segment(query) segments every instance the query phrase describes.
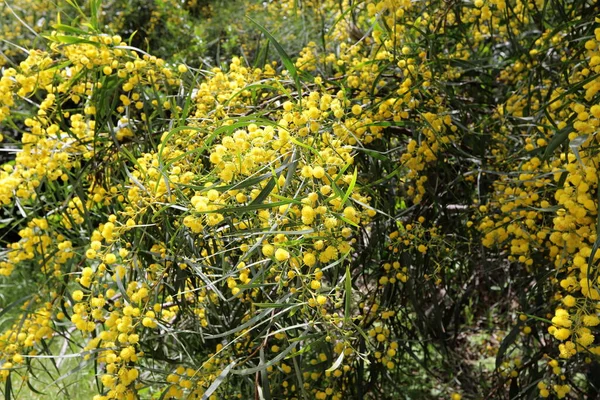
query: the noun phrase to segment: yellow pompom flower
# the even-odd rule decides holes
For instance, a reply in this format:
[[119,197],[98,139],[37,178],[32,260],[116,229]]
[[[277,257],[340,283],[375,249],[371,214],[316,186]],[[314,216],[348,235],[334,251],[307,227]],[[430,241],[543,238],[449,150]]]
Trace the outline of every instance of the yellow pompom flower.
[[314,178],[319,179],[323,178],[325,175],[325,170],[320,166],[316,166],[318,167],[314,167],[312,173]]
[[576,302],[576,300],[573,296],[569,295],[568,295],[564,297],[562,301],[565,306],[567,307],[571,307],[575,306]]
[[78,302],[82,300],[84,296],[84,294],[81,290],[77,290],[72,293],[72,297],[75,301],[79,301]]
[[288,251],[284,249],[280,248],[278,248],[275,252],[275,259],[281,262],[288,260],[290,257],[290,255]]
[[314,266],[316,263],[316,258],[314,254],[310,253],[305,253],[303,256],[303,260],[306,265],[310,267]]
[[262,252],[264,256],[268,257],[272,256],[275,252],[274,246],[273,246],[269,244],[264,244],[262,248]]
[[600,319],[595,315],[587,315],[583,317],[583,321],[584,325],[589,327],[592,326],[596,326],[600,324]]
[[569,329],[563,328],[559,328],[561,329],[556,329],[553,334],[556,339],[561,340],[566,340],[571,335],[571,331]]

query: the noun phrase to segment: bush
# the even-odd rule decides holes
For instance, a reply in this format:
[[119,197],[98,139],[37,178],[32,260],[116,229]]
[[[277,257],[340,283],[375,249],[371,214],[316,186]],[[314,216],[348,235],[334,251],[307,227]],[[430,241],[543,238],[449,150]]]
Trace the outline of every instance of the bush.
[[[596,133],[600,124],[600,31],[596,2],[476,0],[472,2],[381,0],[362,2],[315,1],[245,2],[239,8],[220,2],[131,2],[110,8],[95,1],[66,7],[60,24],[39,25],[39,40],[20,30],[6,40],[28,49],[26,59],[6,50],[0,83],[0,114],[7,153],[15,155],[0,170],[3,252],[0,256],[0,274],[16,287],[3,293],[0,363],[5,397],[25,397],[51,388],[67,398],[75,374],[81,374],[78,388],[98,400],[128,398],[437,398],[594,397],[598,392],[596,329],[598,318]],[[39,10],[52,22],[62,10],[41,3]],[[18,23],[14,7],[1,18]]]

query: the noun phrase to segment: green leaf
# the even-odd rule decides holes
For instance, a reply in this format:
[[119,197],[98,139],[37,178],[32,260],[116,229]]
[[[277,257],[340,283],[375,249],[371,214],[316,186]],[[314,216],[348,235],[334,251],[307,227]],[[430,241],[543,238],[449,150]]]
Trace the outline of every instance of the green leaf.
[[116,280],[117,286],[123,297],[128,303],[132,303],[130,299],[127,294],[120,276],[119,275],[117,271],[115,271],[114,274],[114,276]]
[[582,167],[584,167],[584,165],[581,157],[579,153],[579,150],[581,147],[589,137],[589,136],[590,135],[586,134],[585,135],[579,136],[570,141],[569,146],[571,150]]
[[498,369],[502,363],[505,354],[509,346],[515,341],[517,337],[520,332],[520,324],[516,324],[508,334],[506,335],[498,349],[496,360],[496,368]]
[[3,316],[12,309],[18,305],[24,302],[35,295],[32,294],[31,294],[24,296],[13,302],[7,306],[3,308],[0,312],[0,318]]
[[246,206],[234,207],[230,207],[209,211],[198,211],[198,213],[203,213],[207,214],[214,213],[241,213],[245,212],[278,207],[284,205],[285,205],[297,202],[292,199],[287,200],[269,203],[250,204]]
[[217,389],[224,381],[227,376],[230,372],[236,362],[232,361],[228,366],[223,369],[223,370],[217,377],[202,396],[202,400],[208,400],[209,398]]
[[[80,371],[87,369],[92,362],[93,358],[87,360],[80,363],[77,367],[73,368],[62,375],[46,386],[42,391],[45,392],[51,387],[64,380],[72,376]],[[73,356],[81,357],[86,353],[80,353],[82,354],[70,355]],[[99,353],[99,350],[94,351]],[[60,356],[56,358],[61,358]]]
[[339,206],[343,207],[346,202],[351,194],[356,184],[358,171],[356,167],[355,168],[355,170],[352,179],[346,192],[343,198],[342,197],[341,205]]
[[[596,227],[596,236],[597,238],[594,243],[591,253],[588,258],[588,265],[592,265],[594,264],[595,256],[596,253],[600,247],[600,214],[599,212],[597,216]],[[600,190],[597,190],[597,201],[600,201]]]
[[67,35],[56,35],[54,36],[44,36],[47,40],[59,43],[70,44],[89,44],[98,47],[100,46],[100,43],[79,37]]
[[553,325],[552,321],[545,318],[540,317],[535,315],[525,313],[524,316],[525,314],[528,318],[540,321],[551,325],[552,323]]
[[52,25],[53,29],[77,35],[86,35],[89,33],[79,28],[73,27],[72,26],[59,23]]
[[346,266],[345,285],[345,300],[344,321],[347,325],[350,321],[351,312],[352,290],[351,274],[349,265]]
[[44,395],[44,393],[36,389],[31,383],[29,379],[26,382],[29,389],[33,392],[39,395]]
[[302,392],[303,399],[307,400],[309,397],[304,386],[303,378],[302,375],[302,371],[299,365],[297,357],[293,357],[292,360],[296,376],[297,382],[298,380],[298,385],[300,388]]
[[246,16],[250,21],[258,27],[265,35],[274,46],[279,54],[285,67],[288,71],[293,79],[296,85],[297,89],[299,95],[302,96],[301,86],[299,77],[298,72],[293,61],[281,45],[267,29],[257,22],[248,16]]
[[268,315],[271,311],[270,309],[266,309],[260,313],[244,323],[232,329],[225,332],[220,333],[213,335],[206,335],[205,337],[210,340],[211,339],[216,339],[220,338],[225,337],[238,332],[248,327],[252,326],[261,319]]
[[340,214],[337,218],[348,224],[357,228],[359,228],[359,225],[356,223],[352,221],[341,215]]
[[568,136],[574,129],[572,124],[566,125],[566,127],[555,133],[550,142],[547,146],[542,157],[542,161],[547,161],[549,158],[558,147],[566,141],[568,141]]
[[288,97],[291,97],[291,94],[283,87],[277,87],[270,85],[265,84],[261,84],[255,83],[257,84],[250,84],[239,90],[232,95],[223,105],[226,106],[233,100],[238,96],[246,91],[250,90],[263,89],[273,90],[274,92],[281,91]]
[[[270,385],[268,376],[268,372],[264,368],[260,373],[262,383],[262,387],[260,386],[256,387],[258,388],[261,399],[267,400],[271,400]],[[259,354],[260,362],[259,366],[262,366],[266,364],[265,350],[265,346],[261,346]]]
[[268,182],[263,189],[258,195],[248,206],[249,207],[260,205],[262,205],[263,201],[267,199],[269,195],[272,191],[276,184],[276,180],[274,176]]
[[[158,399],[159,400],[163,400],[167,398],[167,397],[166,397],[170,390],[173,385],[168,385],[163,391]],[[170,398],[172,398],[173,397],[168,397]]]
[[256,373],[276,364],[286,357],[290,353],[294,350],[294,349],[300,342],[293,342],[293,343],[271,360],[267,363],[263,365],[256,367],[243,369],[239,370],[234,370],[230,372],[236,375],[248,375]]
[[11,375],[13,375],[9,372],[5,382],[4,393],[6,400],[10,400],[12,397],[12,379]]
[[90,24],[95,32],[98,28],[98,16],[100,15],[100,11],[102,0],[90,0],[89,6],[90,10]]
[[293,137],[291,137],[290,140],[292,143],[298,146],[305,148],[310,151],[314,154],[319,158],[321,162],[325,161],[320,153],[314,148],[300,141]]
[[326,372],[332,372],[336,370],[341,364],[344,358],[344,351],[341,351],[340,355],[338,357],[331,367],[326,370]]
[[[290,307],[290,304],[286,303],[251,303],[255,306],[261,308],[281,308]],[[300,305],[295,305],[298,306]]]

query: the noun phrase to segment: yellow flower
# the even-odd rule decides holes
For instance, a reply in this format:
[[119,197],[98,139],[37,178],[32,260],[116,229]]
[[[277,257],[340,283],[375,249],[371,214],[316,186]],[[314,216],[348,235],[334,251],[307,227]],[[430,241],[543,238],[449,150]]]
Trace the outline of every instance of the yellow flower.
[[563,328],[559,328],[561,329],[556,329],[553,334],[557,340],[566,340],[571,335],[571,331],[569,329]]
[[595,315],[585,315],[583,318],[583,322],[585,326],[596,326],[600,324],[600,319]]
[[306,265],[310,267],[314,266],[316,263],[316,258],[314,254],[310,253],[305,253],[303,256],[303,260]]
[[288,260],[290,257],[290,255],[288,251],[284,249],[280,248],[278,248],[275,252],[275,259],[281,262]]
[[275,252],[274,246],[273,246],[270,244],[264,244],[262,248],[262,252],[264,256],[268,257],[272,256]]
[[72,295],[73,299],[78,302],[82,300],[84,296],[84,294],[81,290],[77,290],[72,293]]
[[324,177],[325,175],[325,171],[322,166],[317,166],[313,168],[312,173],[314,178],[320,179]]
[[564,305],[568,307],[572,307],[575,306],[576,302],[576,300],[573,296],[569,295],[568,295],[564,297],[562,301]]

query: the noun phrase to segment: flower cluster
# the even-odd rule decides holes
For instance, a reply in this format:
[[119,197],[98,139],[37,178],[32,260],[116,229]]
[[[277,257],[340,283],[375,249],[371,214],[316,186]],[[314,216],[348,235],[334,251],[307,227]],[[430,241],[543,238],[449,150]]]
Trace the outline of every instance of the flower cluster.
[[[183,8],[171,0],[147,3],[139,15],[140,38],[130,37],[133,2],[124,11],[106,10],[92,2],[76,9],[84,25],[55,24],[40,50],[32,49],[21,59],[6,51],[0,79],[0,123],[15,156],[0,168],[1,225],[0,275],[12,280],[20,273],[39,284],[40,290],[13,303],[0,335],[0,378],[10,389],[14,376],[31,379],[58,348],[96,366],[98,400],[137,398],[145,393],[170,398],[382,398],[423,379],[427,395],[460,399],[462,391],[477,399],[493,388],[472,382],[501,379],[497,387],[520,388],[530,396],[568,398],[574,391],[572,376],[590,372],[600,356],[598,339],[600,288],[598,273],[598,132],[600,125],[600,20],[589,17],[592,2],[569,2],[555,8],[543,0],[478,0],[471,2],[384,0],[357,2],[331,0],[243,2],[244,11],[274,15],[268,26],[246,21],[271,41],[270,48],[252,31],[216,38],[229,57],[239,39],[240,53],[224,62],[220,53],[213,57],[220,66],[196,67],[212,57],[190,59],[202,42],[193,42],[186,50],[162,45],[161,34],[181,32],[200,14],[212,25],[222,17],[215,6],[188,0]],[[467,357],[484,345],[486,356],[496,355],[496,368],[476,373]],[[305,19],[307,27],[323,27],[319,37],[301,37],[291,22]],[[276,42],[269,30],[280,32],[291,44]],[[100,25],[122,34],[101,34]],[[8,6],[0,6],[0,20],[6,18]],[[203,37],[206,25],[200,25],[194,37]],[[457,362],[456,347],[468,354]],[[564,24],[565,16],[584,16]],[[473,332],[487,333],[479,342]],[[273,48],[281,62],[269,57]],[[139,50],[145,39],[150,51]]]

